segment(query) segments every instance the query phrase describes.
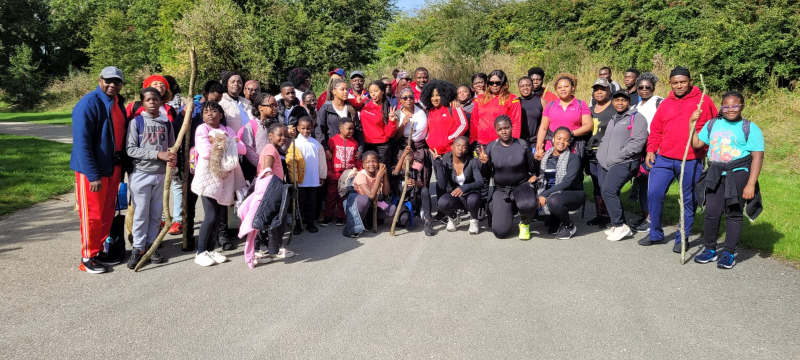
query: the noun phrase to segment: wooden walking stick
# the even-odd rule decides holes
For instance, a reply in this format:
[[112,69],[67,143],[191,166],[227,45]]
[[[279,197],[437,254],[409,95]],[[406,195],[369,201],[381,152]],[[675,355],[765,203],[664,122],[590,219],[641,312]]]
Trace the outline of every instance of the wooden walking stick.
[[[403,190],[399,199],[395,212],[390,232],[390,235],[395,236],[395,229],[404,201],[408,188],[407,183],[409,176],[411,161],[413,157],[413,153],[409,153],[404,160],[405,160],[405,170],[403,186]],[[411,126],[407,142],[407,147],[411,147],[411,144],[414,131],[414,125],[413,121],[409,122]]]
[[[690,125],[689,137],[685,149],[681,164],[681,169],[679,183],[680,218],[679,225],[679,229],[681,236],[681,264],[685,264],[685,256],[687,245],[688,234],[686,233],[684,215],[685,215],[684,200],[683,188],[685,165],[692,139],[695,132],[695,123],[690,120],[689,127]],[[700,110],[704,100],[706,89],[702,74],[700,74],[700,79],[703,90],[697,109]]]
[[377,233],[377,207],[379,194],[383,192],[382,191],[383,183],[381,179],[381,184],[379,185],[378,192],[373,200],[373,225],[372,229],[374,233]]
[[[188,193],[190,190],[189,186],[190,168],[190,151],[191,131],[186,131],[184,138],[184,163],[182,187],[182,213],[181,211],[183,228],[182,241],[182,251],[188,251],[192,250],[189,245],[189,238],[193,232],[193,228],[186,227],[189,223],[187,206],[188,204]],[[194,101],[191,97],[190,101],[194,106]],[[189,122],[191,123],[191,117]]]
[[[173,222],[172,213],[169,204],[171,193],[171,187],[167,184],[171,183],[173,169],[167,166],[163,196],[165,225],[161,230],[151,247],[142,257],[134,269],[135,273],[147,262],[163,240],[167,233]],[[175,139],[183,139],[185,135],[189,131],[191,123],[191,114],[193,110],[194,103],[193,101],[187,104],[185,112],[184,121],[178,134]],[[192,45],[190,53],[191,74],[189,88],[188,97],[192,99],[197,70],[195,49]],[[176,154],[182,143],[181,141],[176,141],[174,145],[167,150],[172,154]]]

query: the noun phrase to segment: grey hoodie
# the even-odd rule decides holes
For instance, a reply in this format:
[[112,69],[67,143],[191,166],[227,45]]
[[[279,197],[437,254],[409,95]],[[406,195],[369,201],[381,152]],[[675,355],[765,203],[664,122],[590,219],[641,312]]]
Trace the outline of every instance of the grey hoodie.
[[[646,118],[635,110],[628,109],[624,114],[614,114],[608,124],[597,152],[597,161],[602,168],[608,170],[611,166],[636,160],[639,160],[648,138],[648,124]],[[631,129],[627,128],[631,125],[631,115],[633,115],[633,125]]]
[[173,146],[175,142],[175,134],[172,125],[164,115],[155,118],[146,112],[142,112],[144,129],[137,129],[136,119],[132,119],[129,123],[127,142],[126,146],[128,155],[132,159],[134,167],[133,172],[142,172],[152,174],[164,174],[166,170],[166,162],[157,158],[158,151],[167,151],[169,147]]

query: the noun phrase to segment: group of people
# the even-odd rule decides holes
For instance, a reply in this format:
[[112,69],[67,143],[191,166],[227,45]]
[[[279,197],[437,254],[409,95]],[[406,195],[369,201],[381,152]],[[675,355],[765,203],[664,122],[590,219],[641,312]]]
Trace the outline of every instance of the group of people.
[[[577,78],[569,73],[557,74],[548,90],[543,69],[535,67],[517,80],[518,96],[509,92],[509,79],[503,70],[474,74],[471,84],[456,85],[447,81],[432,79],[427,69],[395,70],[392,76],[369,82],[362,71],[331,70],[325,90],[319,96],[311,91],[311,73],[305,68],[292,69],[276,95],[264,92],[259,83],[231,70],[204,84],[201,95],[184,104],[180,99],[178,86],[171,77],[152,75],[143,82],[138,101],[126,105],[119,92],[124,80],[121,70],[109,66],[101,72],[97,89],[83,97],[73,111],[74,144],[70,167],[75,171],[82,240],[82,270],[100,274],[114,261],[101,251],[113,217],[118,187],[127,171],[133,211],[133,249],[127,266],[134,268],[164,225],[162,196],[167,168],[191,167],[188,180],[177,175],[169,186],[176,200],[182,197],[181,181],[191,183],[185,210],[177,200],[170,235],[194,230],[195,204],[200,198],[205,214],[196,242],[195,264],[206,267],[228,261],[220,251],[237,247],[228,235],[228,224],[240,222],[238,236],[245,239],[245,260],[249,266],[295,255],[284,247],[284,233],[291,228],[293,235],[319,232],[318,226],[342,225],[342,235],[355,237],[387,222],[410,230],[418,217],[425,236],[435,236],[437,222],[446,223],[446,231],[457,232],[463,217],[468,217],[468,234],[479,234],[483,219],[497,238],[512,237],[514,219],[519,216],[518,239],[530,239],[532,221],[543,221],[548,235],[567,241],[578,231],[569,214],[585,206],[584,174],[590,175],[596,215],[586,225],[599,227],[610,241],[619,241],[637,232],[648,234],[637,243],[646,246],[667,241],[661,224],[663,201],[670,184],[682,175],[686,234],[691,229],[697,204],[706,204],[704,249],[694,260],[699,263],[717,261],[718,268],[733,268],[744,212],[753,220],[761,210],[757,180],[763,162],[764,140],[759,128],[741,116],[745,98],[735,90],[724,94],[719,114],[713,100],[693,85],[689,69],[678,66],[669,74],[669,97],[655,96],[656,75],[628,68],[623,87],[611,79],[611,68],[603,67],[592,87],[591,103],[576,98]],[[185,118],[191,119],[190,161],[185,163],[183,155],[170,152]],[[632,198],[639,203],[642,217],[627,220],[620,196],[624,184],[633,181]],[[716,248],[720,215],[726,214],[726,242],[719,255]],[[677,232],[673,250],[680,253],[682,237]],[[164,261],[156,250],[148,261]],[[439,209],[433,215],[433,192]]]

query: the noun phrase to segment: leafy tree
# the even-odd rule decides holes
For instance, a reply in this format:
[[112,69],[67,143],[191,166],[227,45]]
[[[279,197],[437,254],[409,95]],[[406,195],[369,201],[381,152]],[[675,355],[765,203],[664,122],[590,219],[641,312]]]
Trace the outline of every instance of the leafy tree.
[[12,55],[9,60],[10,64],[4,77],[3,81],[6,92],[7,101],[19,105],[23,108],[31,108],[41,100],[44,85],[46,84],[39,70],[40,60],[34,62],[32,49],[26,45],[20,45],[15,47]]

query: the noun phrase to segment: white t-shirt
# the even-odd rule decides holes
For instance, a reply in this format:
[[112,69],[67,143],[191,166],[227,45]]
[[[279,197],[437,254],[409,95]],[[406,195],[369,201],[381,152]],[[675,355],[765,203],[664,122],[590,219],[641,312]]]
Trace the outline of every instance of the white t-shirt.
[[636,110],[640,113],[646,118],[648,125],[648,133],[650,130],[650,125],[653,119],[656,112],[656,103],[659,103],[664,100],[661,96],[653,95],[644,105],[641,101],[635,105]]
[[332,103],[332,106],[335,111],[339,116],[341,118],[345,117],[349,117],[348,114],[347,109],[347,105],[343,106],[342,110],[336,109],[336,108]]
[[[415,109],[410,121],[403,130],[403,136],[408,137],[412,124],[414,125],[414,133],[412,140],[416,142],[427,138],[427,116],[424,110],[421,109],[415,105],[414,109]],[[407,116],[400,110],[400,116],[397,117],[398,127],[402,124],[404,120]]]
[[465,181],[465,175],[463,172],[461,175],[457,175],[456,177],[456,181],[459,185],[463,185]]

